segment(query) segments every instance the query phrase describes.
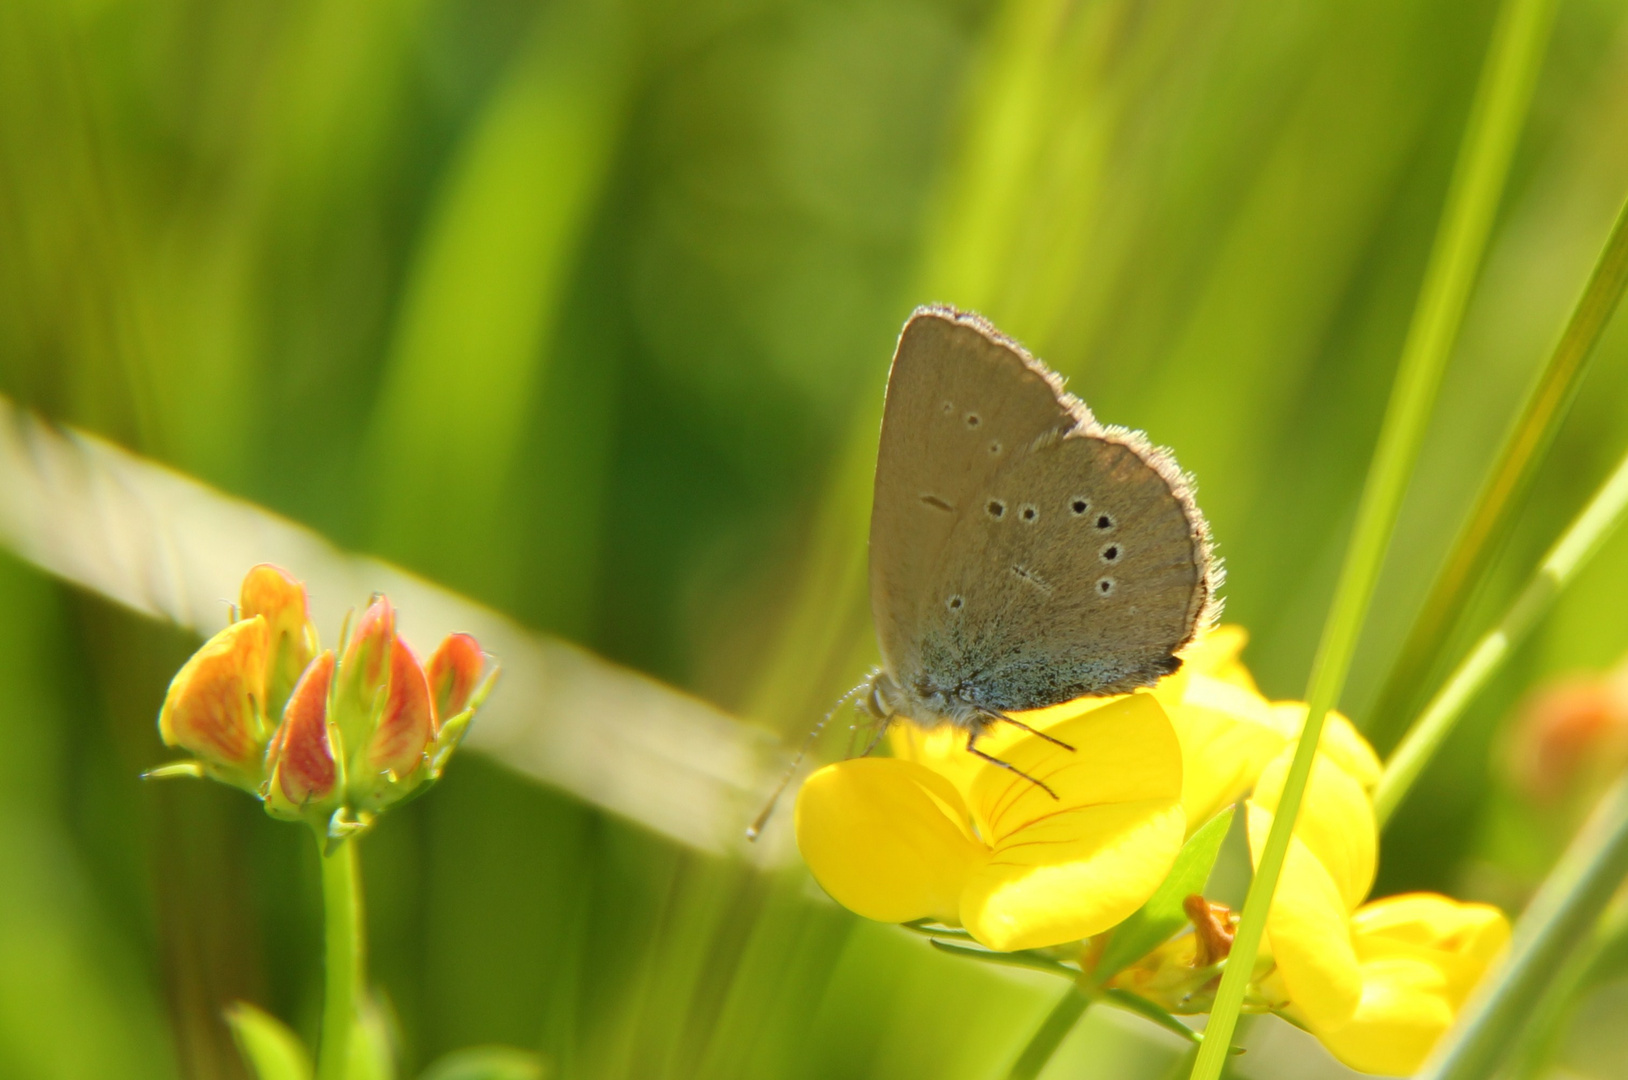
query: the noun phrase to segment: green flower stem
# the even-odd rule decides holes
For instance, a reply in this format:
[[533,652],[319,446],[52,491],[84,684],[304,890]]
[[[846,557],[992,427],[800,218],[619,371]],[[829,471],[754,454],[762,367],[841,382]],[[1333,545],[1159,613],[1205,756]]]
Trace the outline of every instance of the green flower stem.
[[1501,620],[1474,647],[1418,717],[1389,761],[1375,793],[1374,808],[1381,827],[1390,819],[1431,758],[1437,752],[1470,701],[1500,667],[1515,647],[1621,521],[1628,510],[1628,455],[1624,456],[1611,476],[1547,554],[1536,573]]
[[1008,1080],[1035,1080],[1063,1041],[1091,1004],[1092,998],[1077,988],[1071,988],[1050,1012],[1007,1074]]
[[339,843],[331,852],[322,853],[327,840],[319,835],[325,918],[325,974],[324,1005],[316,1080],[344,1080],[349,1062],[350,1043],[360,994],[363,966],[363,923],[355,840]]
[[1308,712],[1265,847],[1250,887],[1228,965],[1221,982],[1191,1080],[1218,1080],[1222,1073],[1326,716],[1341,692],[1399,509],[1500,200],[1551,25],[1555,0],[1505,0],[1496,24],[1437,235],[1358,512],[1357,521],[1317,653],[1307,694]]
[[1418,1076],[1420,1080],[1472,1080],[1490,1075],[1541,1001],[1546,988],[1580,940],[1590,932],[1628,871],[1628,777],[1626,773],[1612,786],[1538,892],[1519,921],[1506,958],[1473,995],[1456,1024],[1438,1046]]
[[1370,738],[1382,742],[1396,733],[1394,725],[1442,654],[1459,612],[1499,550],[1543,457],[1577,393],[1596,346],[1628,285],[1628,206],[1625,202],[1574,310],[1510,432],[1400,652],[1367,727]]

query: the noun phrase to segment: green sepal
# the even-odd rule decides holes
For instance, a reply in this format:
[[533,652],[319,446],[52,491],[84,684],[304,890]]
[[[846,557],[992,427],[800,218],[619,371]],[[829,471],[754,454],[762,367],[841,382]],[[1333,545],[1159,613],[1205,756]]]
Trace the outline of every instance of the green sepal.
[[184,759],[157,766],[142,773],[140,778],[147,780],[169,779],[180,777],[204,778],[206,773],[202,763],[195,759]]
[[548,1073],[543,1059],[536,1053],[512,1047],[492,1045],[467,1048],[451,1052],[436,1061],[421,1075],[420,1080],[541,1080]]
[[371,828],[376,819],[374,814],[364,812],[353,817],[346,806],[335,810],[321,831],[323,835],[323,848],[325,857],[332,854],[342,843],[365,832]]

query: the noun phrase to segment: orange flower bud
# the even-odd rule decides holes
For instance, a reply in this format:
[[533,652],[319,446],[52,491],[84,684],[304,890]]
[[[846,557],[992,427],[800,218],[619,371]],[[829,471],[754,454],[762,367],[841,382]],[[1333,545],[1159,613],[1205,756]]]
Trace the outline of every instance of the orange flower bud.
[[269,665],[267,677],[267,715],[278,716],[295,683],[317,650],[317,634],[309,616],[308,600],[303,584],[278,567],[268,564],[260,564],[251,569],[243,580],[240,593],[241,617],[265,616],[269,631]]
[[1538,803],[1555,803],[1568,794],[1581,794],[1585,803],[1628,763],[1628,679],[1621,675],[1567,679],[1544,687],[1529,698],[1522,708],[1509,758],[1511,774],[1524,794]]
[[367,749],[367,764],[372,773],[387,773],[398,779],[406,778],[420,765],[433,734],[430,688],[423,667],[406,643],[397,638],[392,649],[388,699]]
[[475,638],[465,633],[455,633],[445,638],[431,656],[427,666],[429,683],[436,707],[435,712],[437,726],[465,709],[484,668],[485,658]]
[[260,757],[267,726],[264,710],[268,629],[266,619],[259,615],[232,624],[212,637],[184,665],[171,682],[158,720],[161,737],[166,744],[187,750],[224,780],[253,788],[260,782]]
[[334,657],[332,651],[324,651],[306,670],[289,698],[281,723],[267,751],[267,760],[273,774],[267,805],[289,816],[298,816],[314,803],[319,804],[335,791],[338,771],[329,738],[327,718],[327,698],[334,667]]

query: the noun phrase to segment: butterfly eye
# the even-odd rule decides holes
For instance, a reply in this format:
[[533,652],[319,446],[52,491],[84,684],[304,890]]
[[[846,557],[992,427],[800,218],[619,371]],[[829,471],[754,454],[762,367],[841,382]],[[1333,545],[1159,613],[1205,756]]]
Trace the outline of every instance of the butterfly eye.
[[964,603],[963,597],[959,595],[952,595],[947,601],[947,607],[951,610],[957,610],[961,609]]
[[981,422],[980,417],[974,413],[967,413],[965,419],[966,425],[970,428],[977,428]]
[[1034,522],[1038,516],[1038,510],[1033,504],[1025,504],[1021,510],[1021,518],[1026,522]]
[[1004,503],[999,500],[991,500],[986,507],[987,512],[992,518],[999,519],[1004,515],[1006,508]]
[[1097,590],[1100,595],[1105,596],[1112,594],[1116,586],[1116,580],[1110,577],[1102,577],[1097,582]]
[[1110,544],[1103,548],[1100,553],[1100,557],[1104,562],[1109,563],[1114,562],[1120,556],[1120,547],[1116,544]]
[[998,456],[1002,450],[1002,444],[998,441],[992,441],[989,447],[989,451],[992,456]]
[[1077,516],[1084,515],[1090,507],[1090,501],[1083,497],[1077,496],[1069,504],[1071,511]]
[[1096,522],[1096,527],[1100,530],[1109,530],[1113,528],[1115,524],[1114,518],[1107,514],[1102,514],[1097,517]]

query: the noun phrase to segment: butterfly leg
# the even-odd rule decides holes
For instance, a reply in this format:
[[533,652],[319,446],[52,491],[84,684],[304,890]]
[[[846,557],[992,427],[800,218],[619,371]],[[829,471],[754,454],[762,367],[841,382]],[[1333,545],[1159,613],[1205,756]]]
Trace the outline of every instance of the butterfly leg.
[[1071,752],[1075,751],[1075,747],[1043,731],[1034,728],[998,710],[981,707],[977,707],[979,713],[989,719],[1005,722]]
[[969,736],[966,748],[968,752],[990,763],[1010,771],[1038,787],[1056,800],[1060,802],[1060,798],[1052,788],[1042,781],[1024,772],[1009,762],[997,758],[977,748],[976,742],[981,732],[974,731]]
[[882,718],[874,721],[874,732],[863,750],[858,756],[862,758],[868,757],[876,748],[891,726],[892,718]]

